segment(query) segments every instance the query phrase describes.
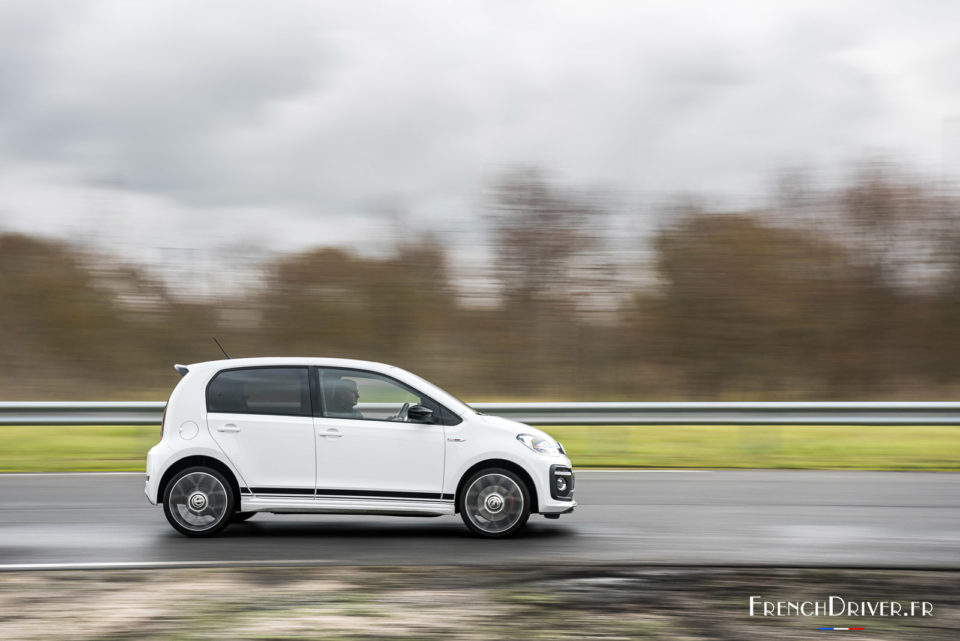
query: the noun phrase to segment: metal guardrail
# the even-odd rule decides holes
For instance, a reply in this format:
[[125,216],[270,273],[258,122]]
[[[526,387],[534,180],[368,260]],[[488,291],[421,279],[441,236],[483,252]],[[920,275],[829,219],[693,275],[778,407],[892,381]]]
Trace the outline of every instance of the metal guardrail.
[[[960,425],[960,402],[816,402],[812,403],[768,402],[680,403],[665,402],[588,402],[584,403],[477,403],[472,406],[485,414],[500,416],[532,425],[862,425]],[[165,402],[0,402],[0,425],[160,425]]]
[[160,425],[166,402],[0,402],[0,425]]
[[604,403],[510,403],[473,405],[480,411],[535,425],[842,425],[960,425],[960,402],[723,402],[701,403],[647,402],[608,402]]

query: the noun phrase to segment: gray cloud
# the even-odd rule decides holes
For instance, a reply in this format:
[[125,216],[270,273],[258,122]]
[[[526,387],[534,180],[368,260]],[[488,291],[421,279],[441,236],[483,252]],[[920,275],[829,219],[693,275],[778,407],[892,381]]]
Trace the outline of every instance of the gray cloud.
[[[304,243],[295,230],[307,220],[318,236],[344,240],[342,229],[369,230],[362,221],[391,203],[454,229],[468,224],[484,181],[510,163],[538,163],[576,183],[610,185],[629,192],[660,194],[684,190],[750,193],[780,165],[837,163],[876,148],[900,150],[929,161],[938,143],[918,136],[918,125],[957,105],[957,82],[908,83],[911,72],[926,73],[926,61],[952,59],[958,41],[947,28],[960,14],[956,3],[929,3],[929,13],[910,3],[637,3],[482,2],[478,3],[213,3],[26,2],[0,4],[0,165],[9,177],[40,166],[54,173],[33,173],[37,190],[90,185],[164,203],[156,209],[137,207],[129,215],[154,216],[148,227],[173,238],[201,215],[214,235],[229,233],[245,241],[258,235],[250,220],[272,213],[277,245]],[[883,67],[912,45],[922,46],[926,57]],[[28,207],[23,191],[14,202],[0,191],[0,210]],[[954,78],[945,62],[936,73]]]

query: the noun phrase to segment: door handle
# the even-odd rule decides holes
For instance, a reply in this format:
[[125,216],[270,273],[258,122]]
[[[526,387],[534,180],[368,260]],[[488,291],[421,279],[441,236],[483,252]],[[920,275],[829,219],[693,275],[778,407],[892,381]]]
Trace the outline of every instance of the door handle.
[[334,429],[330,429],[325,432],[318,432],[318,435],[322,437],[335,438],[339,438],[343,435],[339,431]]
[[241,432],[241,428],[234,424],[226,424],[216,428],[217,431],[222,432]]

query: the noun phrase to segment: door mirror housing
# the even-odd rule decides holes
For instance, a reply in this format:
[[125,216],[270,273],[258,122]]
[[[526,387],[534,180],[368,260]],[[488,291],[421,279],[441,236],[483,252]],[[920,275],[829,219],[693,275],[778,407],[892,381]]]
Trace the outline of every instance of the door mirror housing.
[[409,422],[428,423],[432,422],[433,418],[433,411],[425,406],[418,404],[410,406],[407,412],[407,418]]

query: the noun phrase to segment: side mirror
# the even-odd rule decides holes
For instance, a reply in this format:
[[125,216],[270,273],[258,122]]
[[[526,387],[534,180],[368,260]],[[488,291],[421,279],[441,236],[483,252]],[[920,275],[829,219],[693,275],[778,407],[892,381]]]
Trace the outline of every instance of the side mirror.
[[432,421],[433,415],[433,410],[418,404],[410,406],[407,412],[407,421],[414,422],[427,423]]

